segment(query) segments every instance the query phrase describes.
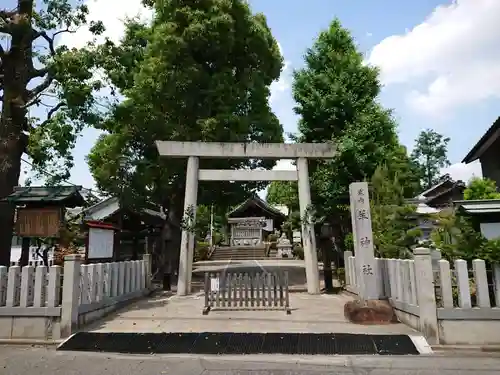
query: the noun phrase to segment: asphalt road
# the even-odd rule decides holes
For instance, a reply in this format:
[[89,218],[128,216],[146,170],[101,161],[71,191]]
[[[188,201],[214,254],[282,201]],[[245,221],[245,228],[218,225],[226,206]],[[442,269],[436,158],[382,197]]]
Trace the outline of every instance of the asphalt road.
[[491,354],[476,357],[462,353],[450,357],[434,356],[429,357],[421,356],[390,357],[386,356],[357,356],[307,357],[273,356],[210,357],[188,356],[131,356],[95,353],[56,352],[53,348],[14,346],[0,346],[0,375],[7,375],[116,375],[157,375],[164,374],[187,375],[237,375],[300,375],[338,375],[466,375],[489,375],[498,374],[500,370],[500,356]]

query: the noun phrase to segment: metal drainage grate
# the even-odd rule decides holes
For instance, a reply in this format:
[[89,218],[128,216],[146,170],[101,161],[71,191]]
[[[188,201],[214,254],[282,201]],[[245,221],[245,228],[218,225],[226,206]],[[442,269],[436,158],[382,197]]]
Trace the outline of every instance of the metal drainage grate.
[[267,333],[264,337],[264,341],[262,347],[261,353],[286,354],[297,354],[297,351],[300,334],[296,333],[290,333],[286,334],[280,333]]
[[224,354],[229,344],[231,337],[231,333],[205,333],[199,335],[197,339],[192,348],[194,353],[211,354]]
[[81,332],[74,335],[59,346],[58,350],[112,352],[135,354],[147,354],[151,353],[166,354],[261,354],[316,354],[329,355],[390,354],[394,355],[419,354],[412,341],[407,335],[373,335],[351,334],[269,333],[223,333],[217,332],[189,333],[101,333]]
[[377,354],[377,350],[371,335],[367,335],[359,334],[355,335],[351,334],[339,333],[334,335],[333,346],[336,354],[346,355],[369,354]]
[[251,354],[262,353],[262,348],[265,334],[257,333],[230,333],[231,337],[228,345],[224,354]]

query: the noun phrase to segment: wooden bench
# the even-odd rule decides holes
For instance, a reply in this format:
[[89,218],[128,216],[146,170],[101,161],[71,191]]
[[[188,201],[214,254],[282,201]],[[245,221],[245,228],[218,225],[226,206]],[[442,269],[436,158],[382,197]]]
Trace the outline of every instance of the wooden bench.
[[247,273],[227,271],[218,273],[208,272],[205,273],[204,293],[205,291],[205,304],[202,315],[206,315],[212,310],[283,310],[287,314],[291,314],[289,303],[288,271],[268,273]]

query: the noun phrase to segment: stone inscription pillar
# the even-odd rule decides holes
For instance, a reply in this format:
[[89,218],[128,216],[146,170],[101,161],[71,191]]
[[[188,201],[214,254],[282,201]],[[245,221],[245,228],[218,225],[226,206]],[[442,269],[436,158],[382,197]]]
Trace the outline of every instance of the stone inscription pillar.
[[359,296],[363,299],[368,300],[380,299],[381,295],[379,288],[380,283],[378,279],[381,275],[379,274],[375,263],[371,219],[368,184],[365,182],[356,182],[349,186],[354,249],[355,250],[356,270],[360,286]]

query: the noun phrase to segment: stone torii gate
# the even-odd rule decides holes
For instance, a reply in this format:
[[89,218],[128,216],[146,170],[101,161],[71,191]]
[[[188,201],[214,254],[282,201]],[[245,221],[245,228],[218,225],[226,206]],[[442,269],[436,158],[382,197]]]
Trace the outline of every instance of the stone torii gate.
[[[328,159],[335,156],[336,150],[332,144],[324,143],[299,143],[295,144],[273,143],[241,143],[156,141],[160,156],[176,158],[188,157],[184,204],[184,214],[194,208],[192,215],[196,213],[198,189],[198,181],[298,181],[298,188],[301,218],[307,215],[311,200],[308,167],[308,159]],[[296,159],[297,170],[293,171],[267,170],[223,170],[199,169],[199,158],[252,159]],[[302,223],[302,234],[308,294],[316,294],[320,293],[315,235],[313,224],[307,221]],[[194,234],[187,230],[183,229],[181,239],[181,243],[177,295],[186,295],[191,293],[192,266],[195,242]],[[195,215],[190,218],[195,221]]]

